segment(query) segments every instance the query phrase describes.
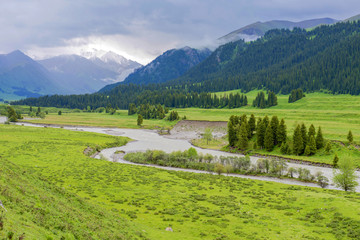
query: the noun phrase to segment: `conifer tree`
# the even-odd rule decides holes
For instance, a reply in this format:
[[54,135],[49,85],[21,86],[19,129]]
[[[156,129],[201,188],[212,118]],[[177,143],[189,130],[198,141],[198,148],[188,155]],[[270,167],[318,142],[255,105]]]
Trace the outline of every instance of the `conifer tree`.
[[301,131],[300,125],[297,125],[297,126],[294,131],[293,140],[293,149],[295,154],[297,155],[301,155],[303,153],[304,149],[303,141]]
[[278,144],[283,144],[281,143],[286,142],[287,135],[285,122],[284,119],[281,119],[277,133],[277,140]]
[[263,121],[265,125],[265,129],[267,127],[270,121],[269,122],[269,118],[266,114],[262,121]]
[[310,136],[314,136],[315,139],[315,137],[316,131],[314,126],[312,123],[310,127],[309,126],[308,136],[310,139]]
[[330,142],[331,141],[327,142],[325,149],[326,153],[329,154],[331,149],[331,145]]
[[347,137],[348,142],[351,143],[353,142],[353,136],[351,130],[349,130]]
[[240,130],[238,136],[238,144],[237,144],[240,149],[245,150],[248,146],[248,134],[247,127],[245,122],[243,122],[240,127]]
[[277,140],[277,134],[279,126],[279,121],[277,116],[273,116],[271,119],[271,120],[270,124],[273,132],[273,136],[274,146],[277,145],[278,141]]
[[324,143],[323,135],[322,134],[321,127],[319,126],[316,138],[316,145],[317,149],[319,149],[323,147]]
[[316,143],[315,139],[313,135],[310,135],[309,142],[308,140],[308,145],[306,146],[309,146],[310,150],[309,148],[310,152],[310,155],[314,155],[315,154],[317,149],[316,144]]
[[282,142],[280,150],[282,154],[288,154],[289,152],[289,146],[287,142]]
[[252,137],[256,128],[256,120],[254,114],[251,114],[250,118],[248,122],[250,128],[251,134]]
[[304,155],[309,156],[311,155],[310,147],[308,144],[305,148],[304,153]]
[[307,129],[304,123],[302,123],[301,127],[301,131],[303,142],[303,146],[304,146],[303,148],[304,150],[308,142]]
[[274,146],[274,142],[273,131],[271,125],[269,124],[266,129],[264,139],[264,146],[267,151],[272,151]]
[[264,121],[261,121],[257,128],[256,135],[257,133],[257,145],[261,148],[265,147],[264,146],[264,139],[266,130],[266,126]]
[[336,153],[333,159],[333,167],[336,168],[338,167],[339,158],[338,157]]
[[236,120],[234,115],[232,115],[229,120],[228,123],[228,136],[229,146],[234,147],[237,141],[236,125],[234,124]]
[[141,126],[143,122],[143,118],[141,114],[138,114],[137,123],[138,126]]

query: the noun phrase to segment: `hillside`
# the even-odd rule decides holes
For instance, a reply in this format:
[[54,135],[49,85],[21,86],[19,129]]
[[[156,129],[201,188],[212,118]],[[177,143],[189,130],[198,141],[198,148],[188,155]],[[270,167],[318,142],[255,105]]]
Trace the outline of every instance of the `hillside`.
[[306,20],[298,22],[294,22],[281,20],[275,20],[264,22],[257,22],[246,26],[236,30],[218,39],[219,41],[224,43],[228,42],[235,41],[242,39],[246,41],[252,41],[264,36],[267,31],[274,29],[292,29],[296,27],[304,29],[312,28],[317,26],[326,24],[327,25],[333,24],[339,21],[334,19],[328,18],[321,18],[319,19],[314,19]]
[[[148,84],[161,83],[174,79],[181,76],[183,74],[188,70],[201,62],[209,56],[211,52],[207,49],[201,50],[194,49],[189,47],[185,47],[180,49],[175,49],[169,50],[164,53],[147,65],[137,69],[124,80],[121,84],[140,84],[144,85]],[[111,85],[104,87],[100,92],[108,91],[113,88],[120,84],[119,83]]]
[[[322,26],[310,31],[297,29],[293,31],[285,30],[272,30],[266,33],[264,37],[249,44],[243,44],[241,41],[227,44],[219,48],[205,61],[192,69],[173,83],[191,84],[197,82],[202,82],[201,86],[195,85],[191,90],[198,91],[202,90],[213,91],[219,91],[235,89],[241,89],[248,91],[257,88],[265,88],[276,92],[289,93],[292,89],[301,88],[306,91],[314,91],[322,89],[326,89],[333,93],[341,93],[360,94],[360,81],[357,74],[360,70],[359,66],[360,52],[359,46],[360,40],[359,30],[360,22],[353,23],[340,23],[330,26]],[[210,69],[214,69],[209,74],[203,74]]]

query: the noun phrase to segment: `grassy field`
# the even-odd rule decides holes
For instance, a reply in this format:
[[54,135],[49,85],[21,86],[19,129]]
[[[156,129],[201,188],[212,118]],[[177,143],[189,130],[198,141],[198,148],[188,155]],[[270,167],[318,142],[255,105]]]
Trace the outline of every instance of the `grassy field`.
[[[236,109],[208,109],[194,108],[176,109],[181,117],[186,116],[187,119],[192,120],[223,121],[227,121],[231,115],[253,114],[258,117],[277,115],[280,119],[285,118],[289,134],[297,124],[304,122],[308,128],[312,123],[316,127],[321,126],[325,138],[335,140],[346,141],[346,135],[350,129],[354,136],[354,141],[360,142],[360,96],[342,95],[333,95],[322,93],[310,93],[304,98],[294,103],[287,103],[288,95],[282,95],[278,96],[278,105],[267,109],[259,109],[249,106]],[[121,110],[116,112],[119,114],[111,115],[107,114],[75,112],[67,110],[62,111],[66,113],[58,117],[57,110],[51,109],[45,119],[33,120],[33,122],[55,124],[84,125],[111,127],[137,128],[136,121],[136,115],[128,116],[127,111]],[[144,128],[171,127],[176,123],[163,120],[144,120]],[[250,105],[258,92],[258,91],[246,93]],[[224,93],[216,93],[221,95]]]
[[143,239],[141,230],[132,223],[124,218],[98,204],[92,203],[67,190],[58,183],[54,184],[54,179],[47,177],[43,174],[39,174],[46,168],[44,162],[48,163],[47,167],[51,169],[51,163],[60,164],[66,159],[68,163],[76,165],[77,157],[84,158],[81,151],[87,146],[95,146],[99,144],[108,145],[125,143],[126,139],[120,139],[104,136],[73,133],[63,131],[18,127],[1,125],[0,130],[0,153],[0,198],[7,211],[0,207],[0,239],[18,239],[22,236],[26,239],[121,239]]
[[[130,237],[142,235],[150,239],[360,239],[360,194],[329,190],[301,187],[222,176],[168,171],[138,166],[123,165],[102,160],[92,159],[83,155],[84,149],[88,146],[107,146],[124,144],[125,139],[96,134],[47,128],[32,128],[0,125],[1,142],[0,146],[1,158],[0,198],[9,212],[3,213],[5,230],[0,231],[1,238],[11,229],[18,235],[23,232],[31,239],[59,239],[61,235],[65,234],[66,239],[75,239],[70,230],[65,225],[64,229],[56,227],[62,222],[62,218],[71,219],[80,226],[93,227],[98,231],[95,238],[104,239],[104,233],[123,234]],[[74,214],[62,213],[62,208],[68,208],[65,201],[80,197],[83,204],[91,208],[88,218],[77,220],[85,214],[82,208],[73,210]],[[110,218],[120,220],[125,218],[129,221],[122,221],[123,225],[106,224]],[[99,211],[100,224],[91,218],[91,214]],[[169,225],[175,232],[164,231]],[[12,180],[13,184],[5,185]],[[49,218],[56,222],[48,222]],[[51,187],[53,190],[43,190]],[[115,231],[110,230],[117,226]]]

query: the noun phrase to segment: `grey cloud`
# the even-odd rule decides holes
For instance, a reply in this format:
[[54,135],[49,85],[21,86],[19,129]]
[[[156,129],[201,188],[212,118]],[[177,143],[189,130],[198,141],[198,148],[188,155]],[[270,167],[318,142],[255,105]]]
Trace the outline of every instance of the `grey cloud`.
[[245,25],[258,21],[265,21],[275,19],[298,20],[321,17],[328,17],[343,19],[357,14],[360,9],[360,2],[356,0],[346,0],[342,1],[334,0],[241,0],[100,0],[14,0],[0,2],[0,27],[2,31],[2,38],[0,38],[0,52],[8,52],[18,48],[27,51],[35,49],[67,46],[72,39],[83,39],[85,45],[91,37],[115,37],[111,42],[116,42],[116,37],[121,36],[118,43],[114,43],[119,50],[122,43],[127,51],[150,58],[152,54],[165,51],[167,47],[176,47],[217,38]]

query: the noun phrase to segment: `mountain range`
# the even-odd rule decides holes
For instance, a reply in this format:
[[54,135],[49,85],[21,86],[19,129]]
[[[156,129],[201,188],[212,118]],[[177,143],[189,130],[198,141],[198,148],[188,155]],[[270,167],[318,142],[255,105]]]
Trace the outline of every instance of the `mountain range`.
[[[248,43],[243,40],[228,43],[219,47],[206,59],[186,72],[178,78],[161,83],[145,84],[120,84],[112,89],[108,89],[93,95],[83,95],[30,98],[13,104],[19,104],[64,107],[84,109],[88,106],[94,109],[104,106],[111,106],[115,108],[127,109],[130,103],[139,105],[148,103],[154,105],[160,104],[169,107],[188,107],[195,106],[210,107],[210,102],[206,103],[206,99],[212,99],[212,93],[240,89],[245,92],[257,89],[264,89],[273,91],[274,93],[287,94],[293,90],[299,88],[306,92],[323,91],[335,94],[345,94],[360,95],[360,32],[360,21],[343,21],[330,25],[323,25],[310,30],[305,30],[300,28],[288,29],[274,29],[267,32],[262,38]],[[198,103],[202,98],[203,103]]]
[[112,52],[106,52],[99,56],[93,56],[88,59],[84,57],[76,55],[63,55],[37,61],[34,60],[20,51],[17,50],[8,54],[0,55],[0,99],[8,100],[12,100],[29,97],[35,97],[43,95],[62,94],[77,94],[92,93],[97,91],[108,84],[124,80],[124,78],[136,68],[141,66],[139,63],[126,59]]
[[107,91],[115,87],[120,84],[140,84],[161,83],[177,78],[184,74],[188,70],[197,65],[205,59],[211,54],[210,50],[206,48],[200,50],[188,47],[177,49],[172,49],[165,52],[154,60],[145,66],[141,67],[137,69],[132,73],[122,82],[109,85],[104,88],[100,90],[100,92]]
[[[27,97],[34,97],[47,94],[78,94],[95,92],[101,88],[100,92],[107,92],[120,85],[133,84],[139,84],[143,85],[164,83],[168,81],[173,82],[193,82],[210,81],[210,79],[218,79],[222,74],[226,74],[229,79],[243,71],[252,71],[263,68],[260,62],[252,62],[253,58],[246,60],[245,56],[239,57],[239,54],[244,54],[257,46],[259,51],[267,52],[261,48],[267,44],[255,40],[265,36],[267,32],[271,32],[268,36],[277,32],[272,29],[305,29],[310,30],[317,26],[332,25],[340,21],[329,18],[322,18],[296,22],[275,20],[263,23],[257,22],[234,31],[220,38],[218,42],[226,42],[212,53],[207,49],[199,50],[188,47],[168,50],[148,64],[144,66],[111,52],[93,50],[81,53],[82,56],[72,55],[59,56],[37,62],[17,51],[7,55],[0,55],[0,84],[0,99],[17,99]],[[358,15],[339,22],[352,22],[359,19],[360,15]],[[273,53],[267,61],[279,60],[273,58],[277,55]],[[245,43],[250,39],[254,44]],[[236,68],[236,73],[229,73]],[[246,41],[235,41],[242,38]],[[18,58],[19,63],[14,65]],[[279,44],[279,48],[284,47]],[[275,53],[279,52],[278,48]]]

